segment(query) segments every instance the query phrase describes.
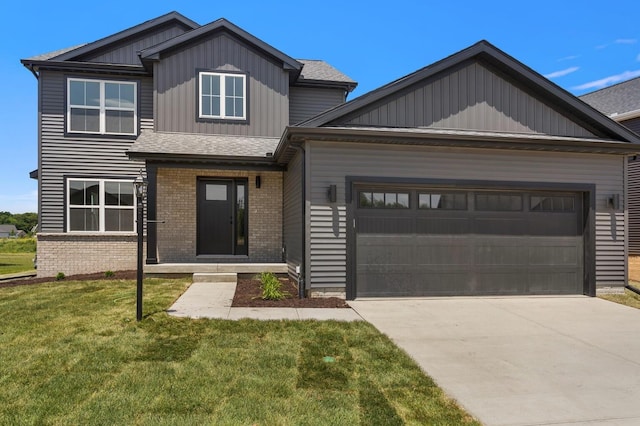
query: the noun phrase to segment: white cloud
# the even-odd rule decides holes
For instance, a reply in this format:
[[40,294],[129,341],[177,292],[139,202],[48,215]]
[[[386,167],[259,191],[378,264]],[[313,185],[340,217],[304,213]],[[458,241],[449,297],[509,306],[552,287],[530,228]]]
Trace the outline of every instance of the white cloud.
[[586,83],[572,88],[575,90],[598,89],[620,82],[628,80],[640,76],[640,70],[633,71],[625,71],[622,73]]
[[579,67],[572,67],[550,73],[548,74],[543,75],[548,79],[552,79],[564,76],[579,70]]
[[559,62],[565,61],[574,60],[580,57],[580,55],[568,55],[570,56],[563,57],[557,60]]
[[636,61],[640,62],[640,54],[638,54],[637,58],[636,56]]
[[615,42],[617,44],[633,44],[637,43],[637,39],[616,39]]

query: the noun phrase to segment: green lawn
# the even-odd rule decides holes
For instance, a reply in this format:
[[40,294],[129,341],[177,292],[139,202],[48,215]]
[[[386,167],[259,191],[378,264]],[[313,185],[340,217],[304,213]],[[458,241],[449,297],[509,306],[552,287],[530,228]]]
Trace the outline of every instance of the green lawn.
[[4,253],[0,252],[0,275],[17,273],[19,272],[34,271],[33,259],[36,253],[25,252],[19,253]]
[[[640,308],[640,295],[637,294],[629,290],[625,289],[623,294],[604,294],[599,296],[600,298],[632,307],[636,308]],[[634,282],[629,283],[637,288],[640,288],[640,283]]]
[[131,281],[58,282],[47,284],[0,289],[0,424],[124,424],[147,425],[179,424],[268,425],[324,425],[477,424],[451,400],[399,349],[367,323],[300,321],[252,321],[191,320],[169,317],[164,311],[188,285],[182,280],[155,280],[145,280],[145,319],[138,324],[135,320],[135,283]]

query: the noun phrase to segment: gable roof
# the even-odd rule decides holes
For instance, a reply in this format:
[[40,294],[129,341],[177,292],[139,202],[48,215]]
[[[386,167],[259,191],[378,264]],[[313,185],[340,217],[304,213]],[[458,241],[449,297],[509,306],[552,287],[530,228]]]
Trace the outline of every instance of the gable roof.
[[198,28],[200,25],[177,12],[173,11],[164,15],[147,21],[101,39],[81,46],[81,47],[68,51],[56,56],[48,58],[49,60],[64,61],[70,61],[94,51],[116,43],[143,32],[148,31],[159,26],[164,25],[173,21],[177,22],[188,28],[193,29]]
[[337,120],[395,94],[427,78],[471,60],[481,60],[492,65],[502,73],[509,75],[514,80],[527,87],[539,97],[548,99],[555,107],[569,112],[592,130],[606,139],[614,140],[619,139],[640,143],[637,135],[609,119],[593,108],[523,64],[486,41],[483,40],[459,52],[352,100],[344,104],[335,107],[298,124],[293,127],[313,127],[330,126]]
[[640,116],[640,77],[638,77],[580,96],[580,99],[605,114],[617,121]]
[[232,34],[282,62],[283,68],[298,71],[302,68],[302,64],[289,56],[245,31],[224,18],[221,18],[210,23],[154,46],[148,48],[141,51],[139,54],[142,62],[160,60],[162,53],[198,39],[217,31],[224,30]]
[[12,232],[16,233],[17,231],[17,229],[15,225],[11,224],[0,224],[0,233],[10,233]]

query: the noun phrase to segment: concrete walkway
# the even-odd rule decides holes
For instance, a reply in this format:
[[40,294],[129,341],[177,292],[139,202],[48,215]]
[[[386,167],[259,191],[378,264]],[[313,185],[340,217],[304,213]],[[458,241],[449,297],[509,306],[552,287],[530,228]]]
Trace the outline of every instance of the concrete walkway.
[[245,318],[264,320],[305,320],[309,319],[320,320],[355,321],[363,319],[352,309],[344,308],[329,309],[325,308],[247,308],[231,307],[236,287],[236,282],[205,283],[197,282],[192,284],[182,296],[167,311],[170,315],[178,317],[203,318],[237,320]]
[[417,300],[360,300],[349,303],[362,317],[388,336],[415,359],[425,372],[472,414],[487,425],[596,425],[640,425],[640,310],[589,297],[518,297],[514,298],[449,298]]

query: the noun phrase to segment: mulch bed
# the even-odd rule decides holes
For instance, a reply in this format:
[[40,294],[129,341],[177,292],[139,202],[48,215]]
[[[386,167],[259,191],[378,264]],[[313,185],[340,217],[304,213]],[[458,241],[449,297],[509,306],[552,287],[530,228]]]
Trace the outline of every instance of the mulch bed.
[[[238,278],[236,290],[232,305],[234,307],[281,307],[304,308],[347,308],[349,307],[344,300],[336,297],[324,298],[310,298],[298,299],[298,290],[293,281],[288,278],[279,278],[283,285],[281,289],[289,294],[285,299],[279,300],[261,300],[260,280],[256,279]],[[112,277],[106,277],[104,272],[66,276],[63,281],[69,281],[84,280],[88,281],[99,280],[112,280],[117,279],[136,280],[136,270],[129,270],[127,271],[116,271]],[[0,288],[44,283],[57,281],[52,277],[45,277],[41,278],[28,278],[5,281],[0,281]]]
[[322,298],[306,298],[302,299],[298,298],[298,289],[289,278],[280,278],[282,285],[281,289],[289,294],[285,299],[279,300],[262,300],[260,297],[262,293],[260,287],[260,281],[257,279],[247,279],[239,278],[237,282],[236,290],[232,304],[233,307],[279,307],[302,308],[350,308],[344,300],[336,297]]
[[[126,271],[115,271],[113,276],[106,277],[104,272],[93,273],[89,274],[81,274],[66,276],[63,280],[59,280],[60,282],[65,281],[82,281],[105,280],[123,279],[127,280],[136,279],[136,270],[128,270]],[[50,282],[54,282],[56,281],[55,277],[43,277],[39,278],[27,278],[4,281],[0,281],[0,288],[7,287],[12,287],[24,285],[30,285]]]

